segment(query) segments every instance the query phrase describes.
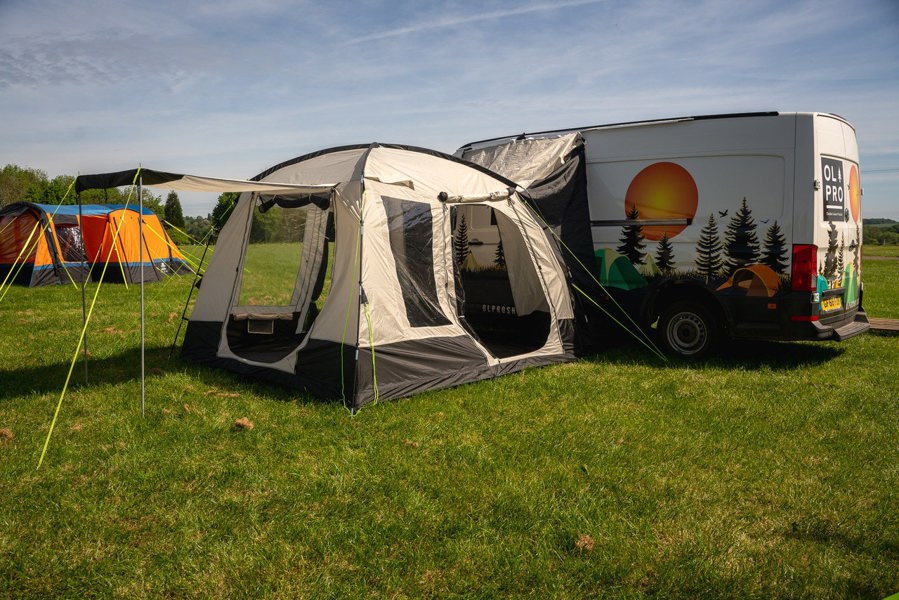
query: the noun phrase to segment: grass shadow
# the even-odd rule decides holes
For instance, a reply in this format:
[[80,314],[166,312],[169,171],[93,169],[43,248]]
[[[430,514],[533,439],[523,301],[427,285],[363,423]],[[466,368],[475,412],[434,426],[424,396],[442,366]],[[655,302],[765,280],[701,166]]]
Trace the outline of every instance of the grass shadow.
[[[207,386],[222,386],[246,389],[251,392],[279,400],[307,403],[320,403],[319,399],[296,389],[287,388],[257,380],[249,380],[225,370],[206,367],[182,359],[177,352],[169,357],[169,346],[145,347],[145,374],[147,385],[169,373],[190,373]],[[90,388],[139,381],[141,374],[141,354],[139,346],[107,357],[87,357],[87,376],[85,378],[84,359],[80,356],[72,372],[69,390]],[[18,398],[31,394],[56,394],[62,392],[71,362],[59,363],[20,368],[0,368],[0,401]]]
[[635,340],[616,340],[614,345],[607,350],[594,352],[586,356],[581,360],[610,362],[620,364],[666,367],[712,366],[728,369],[739,369],[750,370],[764,368],[775,370],[789,370],[823,364],[838,358],[844,354],[846,350],[833,343],[742,340],[726,340],[720,343],[713,356],[703,361],[698,361],[668,357],[666,362]]

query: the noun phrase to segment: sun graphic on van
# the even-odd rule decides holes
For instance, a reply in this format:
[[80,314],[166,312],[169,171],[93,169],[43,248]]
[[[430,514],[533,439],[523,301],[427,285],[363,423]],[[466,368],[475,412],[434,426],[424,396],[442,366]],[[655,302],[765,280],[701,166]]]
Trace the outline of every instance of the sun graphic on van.
[[[632,180],[627,190],[625,200],[625,210],[627,215],[631,214],[635,208],[639,219],[692,219],[695,215],[698,203],[698,191],[695,181],[688,171],[680,165],[670,162],[657,162],[641,170]],[[687,224],[643,226],[643,236],[648,240],[659,241],[665,234],[670,240],[686,228]]]
[[849,195],[851,215],[854,221],[858,222],[860,215],[861,190],[859,182],[859,176],[857,167],[854,164],[851,168],[849,178]]

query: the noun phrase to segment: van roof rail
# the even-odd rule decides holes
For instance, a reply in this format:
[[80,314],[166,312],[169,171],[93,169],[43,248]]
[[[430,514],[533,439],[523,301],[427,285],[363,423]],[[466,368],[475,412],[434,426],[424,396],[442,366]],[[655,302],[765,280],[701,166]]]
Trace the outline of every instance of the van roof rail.
[[470,142],[463,145],[462,149],[485,143],[509,139],[523,139],[533,136],[542,136],[556,134],[563,134],[593,129],[621,127],[625,126],[654,124],[670,122],[678,122],[696,120],[706,120],[732,118],[765,117],[777,116],[781,113],[777,111],[767,111],[765,112],[752,112],[717,114],[655,119],[612,123],[579,127],[566,128],[508,135]]

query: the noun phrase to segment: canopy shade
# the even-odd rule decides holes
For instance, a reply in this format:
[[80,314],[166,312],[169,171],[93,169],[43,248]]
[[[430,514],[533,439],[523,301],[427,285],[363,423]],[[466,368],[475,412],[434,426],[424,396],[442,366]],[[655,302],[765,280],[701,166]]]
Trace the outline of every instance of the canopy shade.
[[337,184],[300,184],[265,182],[217,178],[164,172],[145,169],[133,169],[119,172],[84,175],[79,175],[76,180],[75,189],[76,193],[91,189],[104,189],[123,186],[129,186],[136,183],[139,174],[142,185],[192,192],[258,192],[285,195],[305,195],[327,192]]

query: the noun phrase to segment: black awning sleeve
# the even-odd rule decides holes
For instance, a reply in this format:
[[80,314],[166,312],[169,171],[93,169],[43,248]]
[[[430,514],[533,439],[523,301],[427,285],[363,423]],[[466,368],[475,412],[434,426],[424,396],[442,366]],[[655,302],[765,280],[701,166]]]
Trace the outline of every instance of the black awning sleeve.
[[76,180],[75,187],[76,194],[91,189],[105,189],[124,186],[129,186],[136,182],[135,177],[139,170],[144,185],[158,185],[183,178],[183,174],[170,173],[145,169],[132,169],[118,172],[84,175],[79,175]]

